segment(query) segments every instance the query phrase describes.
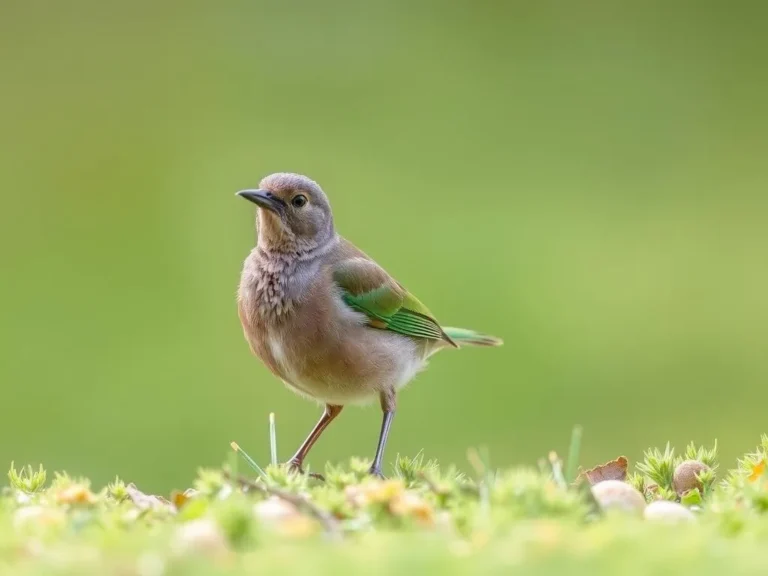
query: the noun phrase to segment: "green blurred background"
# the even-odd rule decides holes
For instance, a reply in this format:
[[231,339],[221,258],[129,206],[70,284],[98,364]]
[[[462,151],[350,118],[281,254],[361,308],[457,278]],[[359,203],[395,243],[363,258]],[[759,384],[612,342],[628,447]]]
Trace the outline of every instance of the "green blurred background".
[[[218,465],[235,439],[262,463],[268,459],[267,415],[277,412],[280,457],[287,458],[312,425],[320,410],[284,389],[250,354],[236,316],[235,293],[242,261],[254,243],[254,208],[232,194],[276,170],[306,173],[323,185],[333,202],[338,228],[423,299],[444,323],[480,329],[505,337],[505,348],[441,354],[402,396],[387,455],[424,453],[464,467],[467,447],[487,445],[494,464],[530,463],[551,449],[565,451],[573,424],[585,425],[584,465],[624,454],[635,460],[649,444],[719,441],[726,460],[753,446],[766,427],[768,360],[768,50],[766,2],[288,2],[125,2],[4,0],[0,17],[0,227],[2,278],[0,285],[0,462],[35,463],[91,476],[99,484],[119,475],[156,491],[186,486],[199,465]],[[346,411],[312,452],[311,466],[372,453],[381,420],[376,405]]]

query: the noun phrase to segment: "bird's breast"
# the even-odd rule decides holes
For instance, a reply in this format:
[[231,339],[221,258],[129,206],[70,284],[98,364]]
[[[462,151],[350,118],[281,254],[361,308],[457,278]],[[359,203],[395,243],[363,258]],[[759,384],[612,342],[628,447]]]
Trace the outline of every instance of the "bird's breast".
[[[368,400],[380,392],[398,388],[410,381],[424,365],[427,354],[421,342],[395,333],[370,327],[364,314],[351,309],[342,300],[340,290],[321,266],[313,270],[298,270],[293,279],[275,278],[263,270],[248,274],[244,271],[239,294],[239,310],[244,332],[252,350],[273,373],[300,394],[322,401],[341,404]],[[274,303],[276,295],[282,295],[281,306],[276,309]]]

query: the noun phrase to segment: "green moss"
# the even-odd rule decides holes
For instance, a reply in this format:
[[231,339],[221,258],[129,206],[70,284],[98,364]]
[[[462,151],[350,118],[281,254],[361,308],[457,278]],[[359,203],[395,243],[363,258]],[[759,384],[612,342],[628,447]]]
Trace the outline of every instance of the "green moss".
[[[427,573],[510,572],[545,574],[637,574],[682,572],[707,574],[764,572],[764,543],[768,537],[768,477],[762,466],[768,451],[767,437],[758,448],[742,457],[718,484],[716,452],[691,445],[677,457],[671,447],[649,450],[626,480],[650,501],[661,498],[679,501],[695,512],[695,521],[680,525],[669,525],[619,513],[597,514],[586,482],[571,483],[572,453],[565,471],[554,453],[538,467],[494,471],[485,452],[470,452],[471,476],[452,466],[444,468],[421,455],[396,458],[393,479],[381,481],[367,477],[367,461],[354,459],[345,466],[326,466],[324,482],[271,465],[253,479],[239,477],[231,461],[226,469],[202,469],[192,484],[195,489],[166,499],[147,495],[119,479],[96,493],[86,480],[58,474],[47,489],[45,469],[11,469],[0,502],[0,569],[15,574],[147,574],[350,573]],[[670,484],[675,465],[685,459],[698,459],[712,469],[702,479],[703,489],[676,495]]]

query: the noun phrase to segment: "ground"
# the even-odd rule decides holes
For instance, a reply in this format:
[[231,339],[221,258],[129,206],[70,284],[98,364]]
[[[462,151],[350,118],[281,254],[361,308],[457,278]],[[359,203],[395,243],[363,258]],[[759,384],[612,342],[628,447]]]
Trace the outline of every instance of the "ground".
[[164,497],[149,495],[119,479],[98,491],[86,480],[12,465],[0,504],[0,572],[18,575],[56,574],[160,576],[178,574],[324,573],[343,574],[435,573],[440,574],[495,573],[594,575],[601,574],[764,574],[768,556],[768,475],[765,471],[768,437],[726,471],[721,470],[716,451],[690,446],[677,453],[670,448],[646,451],[644,460],[630,467],[623,457],[588,470],[577,469],[578,441],[576,435],[566,462],[553,453],[536,467],[499,471],[491,469],[481,452],[470,451],[470,474],[464,475],[422,457],[397,459],[393,476],[385,481],[367,476],[368,461],[354,460],[343,467],[326,467],[324,480],[288,473],[284,468],[234,460],[220,470],[201,470],[189,490]]

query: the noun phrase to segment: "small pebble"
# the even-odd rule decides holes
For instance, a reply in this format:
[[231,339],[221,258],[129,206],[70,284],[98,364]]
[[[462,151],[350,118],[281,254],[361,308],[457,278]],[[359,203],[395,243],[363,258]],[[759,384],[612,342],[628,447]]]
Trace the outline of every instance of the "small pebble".
[[29,506],[17,509],[14,515],[13,522],[15,528],[18,529],[30,524],[35,524],[41,526],[51,526],[65,523],[65,515],[60,509],[40,506]]
[[273,496],[265,500],[261,501],[254,505],[254,514],[261,520],[268,523],[274,522],[278,522],[293,518],[300,514],[294,505],[276,496]]
[[136,566],[136,573],[140,576],[162,576],[165,572],[165,562],[162,557],[156,554],[149,553],[145,553],[138,558]]
[[173,548],[176,553],[181,555],[193,552],[200,552],[213,555],[222,554],[228,551],[228,545],[225,536],[216,522],[209,518],[202,518],[183,524],[177,529],[173,542]]
[[649,504],[644,511],[644,517],[649,520],[658,520],[670,522],[691,521],[695,519],[693,513],[683,505],[675,502],[664,500],[658,500]]
[[638,513],[642,512],[645,507],[645,500],[642,494],[629,484],[619,480],[605,480],[592,486],[592,492],[597,502],[603,510],[621,510],[621,511]]

